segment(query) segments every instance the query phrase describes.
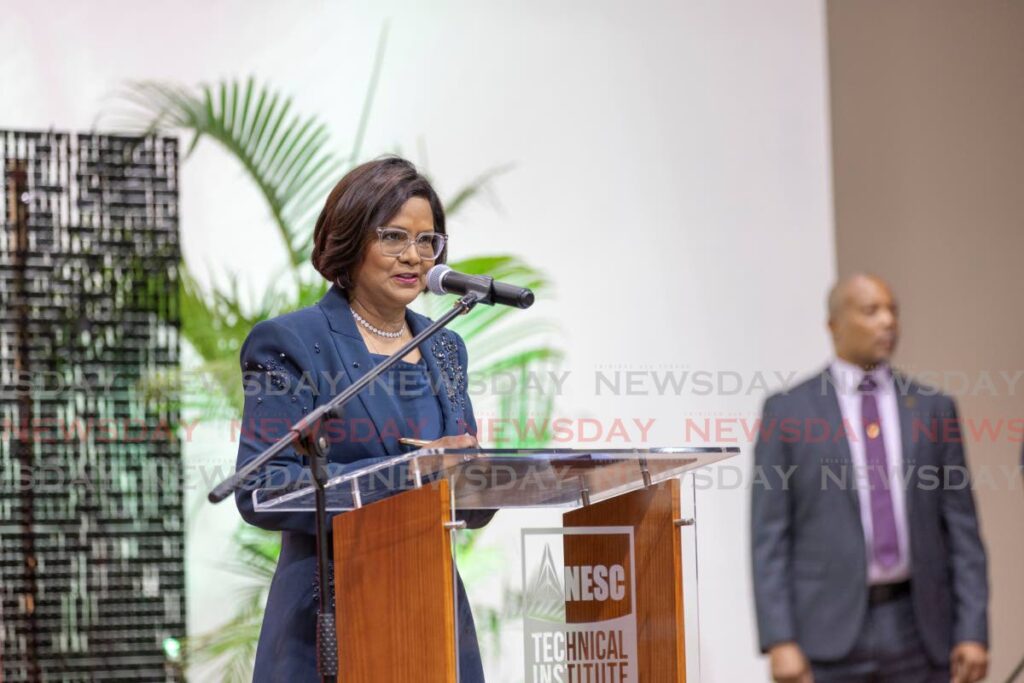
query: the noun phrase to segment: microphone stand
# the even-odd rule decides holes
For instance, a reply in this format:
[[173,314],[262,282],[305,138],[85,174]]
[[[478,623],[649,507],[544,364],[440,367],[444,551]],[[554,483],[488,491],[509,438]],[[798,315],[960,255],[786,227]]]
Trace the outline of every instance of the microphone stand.
[[249,463],[215,486],[207,495],[210,503],[220,503],[252,477],[267,463],[282,451],[291,448],[303,455],[309,462],[314,483],[317,572],[320,586],[317,631],[318,668],[323,682],[336,682],[338,669],[336,624],[328,587],[328,573],[326,497],[328,439],[320,433],[323,421],[340,417],[342,408],[362,390],[406,355],[457,317],[472,310],[478,302],[493,305],[493,291],[491,278],[485,278],[457,301],[452,309],[417,335],[404,346],[326,404],[316,409],[292,427],[289,432]]

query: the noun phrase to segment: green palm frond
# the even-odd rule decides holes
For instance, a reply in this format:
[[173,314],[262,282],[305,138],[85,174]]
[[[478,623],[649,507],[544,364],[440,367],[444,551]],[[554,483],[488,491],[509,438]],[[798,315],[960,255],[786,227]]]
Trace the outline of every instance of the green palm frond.
[[500,414],[514,419],[519,428],[515,436],[515,442],[507,445],[519,448],[540,448],[550,444],[553,437],[551,423],[556,395],[552,393],[535,392],[528,388],[527,371],[557,370],[560,366],[557,362],[541,362],[530,365],[519,364],[520,374],[516,392],[505,395],[501,398]]
[[299,283],[300,285],[293,308],[299,308],[313,305],[323,297],[330,285],[318,275],[312,281]]
[[233,541],[238,550],[234,563],[227,566],[234,567],[240,575],[252,578],[264,578],[272,575],[281,551],[278,532],[269,531],[249,525],[245,525],[236,530]]
[[466,583],[471,584],[477,581],[483,580],[501,571],[506,561],[503,549],[496,546],[481,547],[477,542],[479,535],[478,530],[465,530],[458,533],[456,541],[456,565],[461,576]]
[[538,346],[510,354],[476,371],[484,375],[513,371],[519,372],[536,365],[540,365],[549,362],[561,360],[563,355],[560,351],[543,346]]
[[190,664],[214,664],[218,665],[220,680],[241,682],[251,680],[253,663],[268,592],[280,551],[280,535],[244,524],[237,529],[231,542],[236,552],[233,560],[225,567],[244,580],[244,586],[235,597],[238,609],[227,622],[206,633],[187,638],[184,643]]
[[194,91],[177,85],[144,80],[129,84],[123,100],[135,106],[135,121],[148,132],[160,129],[176,129],[191,133],[190,153],[204,136],[220,143],[241,165],[263,195],[292,264],[302,263],[307,230],[303,229],[344,166],[344,161],[332,149],[326,125],[314,117],[292,112],[293,101],[265,85],[259,86],[251,76],[244,83],[236,80],[201,85]]
[[[527,343],[542,344],[543,340],[553,338],[558,334],[559,328],[554,322],[543,320],[536,322],[516,322],[508,321],[502,328],[500,335],[488,335],[478,336],[474,339],[471,351],[474,372],[480,373],[484,372],[495,362],[502,362],[510,348],[520,348]],[[557,353],[556,349],[550,349],[553,353]]]
[[243,306],[239,282],[235,276],[228,276],[227,288],[212,287],[210,291],[204,291],[187,269],[182,268],[179,288],[182,335],[202,359],[197,371],[212,380],[212,384],[220,389],[217,403],[227,402],[237,415],[241,408],[241,397],[237,394],[241,383],[241,375],[237,359],[244,339],[256,323],[283,310],[287,305],[287,298],[273,288],[268,289],[252,311]]

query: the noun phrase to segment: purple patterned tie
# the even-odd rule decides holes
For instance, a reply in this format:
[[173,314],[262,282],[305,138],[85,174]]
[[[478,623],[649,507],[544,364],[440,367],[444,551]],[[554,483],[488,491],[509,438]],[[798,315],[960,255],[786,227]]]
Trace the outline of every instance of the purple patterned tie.
[[900,558],[900,551],[891,493],[889,486],[889,472],[877,401],[874,393],[877,387],[875,380],[868,373],[857,387],[861,395],[861,412],[863,432],[865,439],[865,454],[868,477],[873,535],[872,553],[875,560],[884,568],[889,568],[897,564]]

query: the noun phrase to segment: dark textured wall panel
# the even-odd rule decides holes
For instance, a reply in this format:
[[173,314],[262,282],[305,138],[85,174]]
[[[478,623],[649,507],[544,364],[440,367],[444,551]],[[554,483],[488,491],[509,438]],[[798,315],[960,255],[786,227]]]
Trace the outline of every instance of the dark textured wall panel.
[[177,397],[159,380],[174,376],[178,362],[178,153],[175,139],[0,131],[0,163],[4,171],[0,240],[0,480],[0,648],[4,682],[42,680],[181,680],[180,668],[165,655],[165,641],[184,636],[185,620],[181,446],[175,433],[179,422]]

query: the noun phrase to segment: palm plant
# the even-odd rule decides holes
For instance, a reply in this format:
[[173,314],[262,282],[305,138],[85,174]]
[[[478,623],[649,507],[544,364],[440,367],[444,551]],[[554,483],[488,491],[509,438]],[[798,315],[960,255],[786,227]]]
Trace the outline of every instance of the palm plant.
[[266,602],[266,592],[274,573],[281,548],[278,535],[249,525],[239,525],[231,542],[234,548],[233,559],[224,567],[237,576],[244,578],[244,586],[236,597],[237,611],[215,631],[190,638],[185,642],[191,665],[197,666],[212,665],[220,670],[218,678],[225,681],[244,681],[252,679],[252,666]]
[[[180,269],[181,334],[220,398],[211,403],[209,396],[198,397],[200,410],[237,415],[241,412],[240,373],[237,360],[241,345],[252,326],[263,319],[316,302],[328,287],[309,263],[312,230],[321,201],[337,178],[361,161],[363,138],[370,115],[387,34],[384,28],[359,122],[348,154],[338,155],[325,125],[315,117],[295,113],[292,100],[267,85],[258,86],[253,78],[191,88],[153,81],[131,83],[123,94],[130,126],[147,133],[163,130],[181,131],[191,136],[186,158],[204,138],[214,141],[231,154],[261,192],[287,257],[283,276],[272,279],[258,303],[244,306],[237,278],[204,290],[185,262]],[[279,548],[279,535],[245,526],[234,536],[237,560],[233,567],[250,585],[239,610],[222,628],[188,639],[185,649],[192,662],[221,662],[221,680],[248,680],[267,592]],[[562,354],[541,343],[550,328],[511,319],[512,308],[482,308],[470,316],[461,317],[453,327],[464,337],[474,361],[474,376],[483,377],[502,372],[525,378],[532,370],[557,363]],[[543,292],[551,283],[540,273],[518,258],[499,254],[449,263],[455,270],[486,274]],[[501,416],[534,415],[547,424],[552,398],[536,400],[523,390],[500,398]],[[456,213],[505,168],[488,169],[456,192],[447,204],[448,214]],[[460,534],[459,561],[472,562],[473,534]],[[424,303],[428,315],[449,302],[436,300]],[[545,437],[541,434],[515,445],[539,445]]]

